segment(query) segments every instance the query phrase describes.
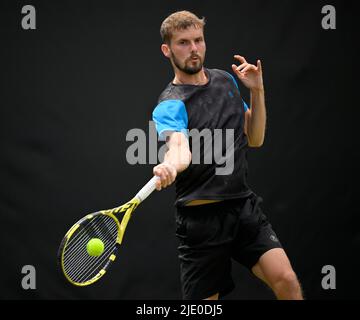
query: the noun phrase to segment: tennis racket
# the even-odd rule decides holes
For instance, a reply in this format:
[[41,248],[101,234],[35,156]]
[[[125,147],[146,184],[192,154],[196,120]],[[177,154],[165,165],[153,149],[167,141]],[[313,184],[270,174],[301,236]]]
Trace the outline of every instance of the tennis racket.
[[[122,242],[127,225],[132,214],[139,204],[147,198],[155,189],[155,185],[159,177],[154,176],[130,201],[116,208],[95,212],[87,215],[74,224],[65,235],[59,247],[58,254],[59,263],[62,271],[68,281],[74,285],[79,286],[86,286],[92,284],[101,278],[108,270],[116,258],[117,252]],[[103,251],[100,255],[96,256],[89,255],[87,248],[89,241],[95,238],[100,239],[104,245]]]

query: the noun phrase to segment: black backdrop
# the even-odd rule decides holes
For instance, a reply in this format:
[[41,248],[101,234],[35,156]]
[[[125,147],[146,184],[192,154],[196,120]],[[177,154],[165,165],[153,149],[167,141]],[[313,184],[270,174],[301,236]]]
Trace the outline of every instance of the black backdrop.
[[[159,94],[172,77],[170,65],[160,52],[159,28],[163,19],[174,10],[187,9],[206,17],[207,67],[231,71],[232,55],[238,52],[254,63],[259,57],[263,64],[268,117],[266,141],[262,148],[251,150],[249,181],[254,190],[264,198],[264,208],[288,253],[308,299],[331,299],[358,298],[359,236],[356,192],[356,167],[358,163],[357,121],[358,107],[355,91],[355,55],[351,47],[355,39],[356,12],[353,5],[346,1],[199,1],[62,1],[1,1],[1,72],[0,128],[1,146],[0,169],[1,258],[0,299],[181,299],[173,216],[174,187],[151,196],[137,211],[130,223],[118,261],[109,274],[96,284],[87,288],[76,288],[66,283],[58,272],[56,254],[59,243],[68,227],[86,213],[115,206],[129,199],[151,176],[153,165],[128,165],[125,154],[130,142],[126,142],[126,133],[133,128],[146,129]],[[234,264],[233,274],[237,287],[226,299],[274,299],[272,293],[242,267]],[[337,30],[323,30],[321,26],[321,8],[326,4],[334,5],[337,11]],[[36,7],[37,30],[21,29],[21,9],[26,3]],[[33,265],[36,269],[36,290],[23,290],[21,285],[23,265]],[[336,269],[336,290],[324,290],[321,286],[323,265],[333,265]],[[250,95],[242,85],[241,90],[247,102]]]

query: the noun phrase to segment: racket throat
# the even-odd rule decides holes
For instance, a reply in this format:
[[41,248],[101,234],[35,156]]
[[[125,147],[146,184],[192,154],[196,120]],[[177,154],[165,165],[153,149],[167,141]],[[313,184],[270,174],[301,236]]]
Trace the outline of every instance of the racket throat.
[[131,217],[132,211],[131,209],[131,211],[127,211],[124,215],[120,225],[118,239],[118,243],[121,244],[124,236],[127,225]]

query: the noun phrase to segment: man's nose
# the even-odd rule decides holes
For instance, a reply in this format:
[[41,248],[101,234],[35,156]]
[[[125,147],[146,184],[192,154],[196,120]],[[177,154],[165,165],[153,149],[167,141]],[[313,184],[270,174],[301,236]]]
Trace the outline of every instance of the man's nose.
[[195,41],[192,41],[191,44],[191,51],[193,52],[197,52],[198,50],[197,43],[196,45]]

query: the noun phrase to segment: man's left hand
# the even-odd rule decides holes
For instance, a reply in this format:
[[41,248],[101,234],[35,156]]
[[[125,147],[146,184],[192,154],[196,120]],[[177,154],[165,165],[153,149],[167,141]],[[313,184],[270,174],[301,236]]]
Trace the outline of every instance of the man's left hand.
[[235,59],[239,60],[240,64],[239,67],[233,63],[232,68],[234,72],[241,81],[248,89],[253,90],[264,90],[263,84],[262,71],[261,61],[257,59],[257,65],[249,64],[243,56],[238,55],[234,55]]

